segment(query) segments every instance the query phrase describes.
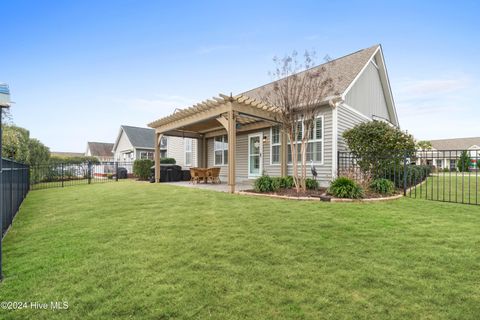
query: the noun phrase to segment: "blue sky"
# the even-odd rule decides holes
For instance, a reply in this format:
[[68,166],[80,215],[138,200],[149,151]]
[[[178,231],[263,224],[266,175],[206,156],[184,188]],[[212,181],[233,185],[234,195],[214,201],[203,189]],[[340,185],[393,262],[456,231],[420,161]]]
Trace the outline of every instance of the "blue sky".
[[183,107],[221,93],[238,93],[271,81],[267,72],[273,68],[272,57],[296,50],[314,49],[320,59],[327,54],[335,58],[378,43],[382,44],[401,126],[420,139],[480,136],[480,38],[479,1],[324,1],[240,1],[196,2],[164,1],[17,1],[2,2],[2,49],[0,53],[0,81],[9,83],[14,104],[12,108],[13,122],[30,130],[32,136],[38,138],[55,151],[84,151],[87,141],[114,141],[120,124],[144,126],[149,122],[170,113],[177,107]]

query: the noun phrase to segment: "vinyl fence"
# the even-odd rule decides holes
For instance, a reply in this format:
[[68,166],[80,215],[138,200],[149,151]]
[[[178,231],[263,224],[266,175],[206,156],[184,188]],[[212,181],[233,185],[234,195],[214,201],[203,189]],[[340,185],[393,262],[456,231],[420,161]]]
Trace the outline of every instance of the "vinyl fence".
[[402,190],[405,196],[430,200],[476,205],[480,205],[479,166],[480,150],[422,150],[403,154],[388,154],[376,155],[368,159],[362,159],[350,152],[338,152],[338,176],[347,176],[364,183],[376,178],[385,178],[393,181],[398,190]]

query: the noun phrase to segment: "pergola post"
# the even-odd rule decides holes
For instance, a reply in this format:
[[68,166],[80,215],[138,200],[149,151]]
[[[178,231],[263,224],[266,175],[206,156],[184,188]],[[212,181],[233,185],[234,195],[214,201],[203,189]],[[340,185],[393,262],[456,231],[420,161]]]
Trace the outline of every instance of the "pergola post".
[[235,159],[236,161],[236,120],[235,115],[233,109],[228,110],[228,171],[228,182],[230,193],[235,193],[235,178],[236,172],[235,168],[236,164]]
[[281,133],[280,142],[281,142],[280,147],[280,152],[281,176],[285,178],[288,174],[288,166],[287,168],[288,162],[288,142],[287,135],[282,129]]
[[161,133],[156,133],[155,136],[155,152],[154,156],[155,164],[155,181],[156,183],[160,182],[160,143],[163,136]]

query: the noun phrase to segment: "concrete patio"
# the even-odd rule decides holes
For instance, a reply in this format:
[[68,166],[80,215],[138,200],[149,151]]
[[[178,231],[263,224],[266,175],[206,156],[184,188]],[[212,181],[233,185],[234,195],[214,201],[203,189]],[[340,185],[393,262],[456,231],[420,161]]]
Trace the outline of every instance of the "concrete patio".
[[[162,184],[166,184],[185,187],[202,189],[215,191],[222,192],[230,192],[229,186],[225,181],[219,184],[205,183],[198,183],[194,184],[188,181],[181,181],[177,182],[162,182]],[[253,180],[248,180],[236,183],[235,188],[236,191],[242,191],[246,190],[253,189]]]

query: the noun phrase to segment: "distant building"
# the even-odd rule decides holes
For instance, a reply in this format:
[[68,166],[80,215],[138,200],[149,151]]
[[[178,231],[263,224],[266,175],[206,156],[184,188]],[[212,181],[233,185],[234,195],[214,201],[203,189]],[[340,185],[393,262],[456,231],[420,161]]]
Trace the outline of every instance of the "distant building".
[[430,165],[438,169],[445,169],[456,170],[458,159],[463,151],[466,150],[471,158],[471,169],[474,170],[478,169],[478,161],[480,158],[480,137],[471,137],[467,138],[456,138],[450,139],[430,140],[432,147],[430,150],[421,151],[423,159],[426,159],[426,164]]
[[87,146],[85,154],[85,156],[91,156],[96,157],[99,161],[104,162],[109,162],[114,161],[113,150],[114,144],[112,143],[98,142],[87,142]]

